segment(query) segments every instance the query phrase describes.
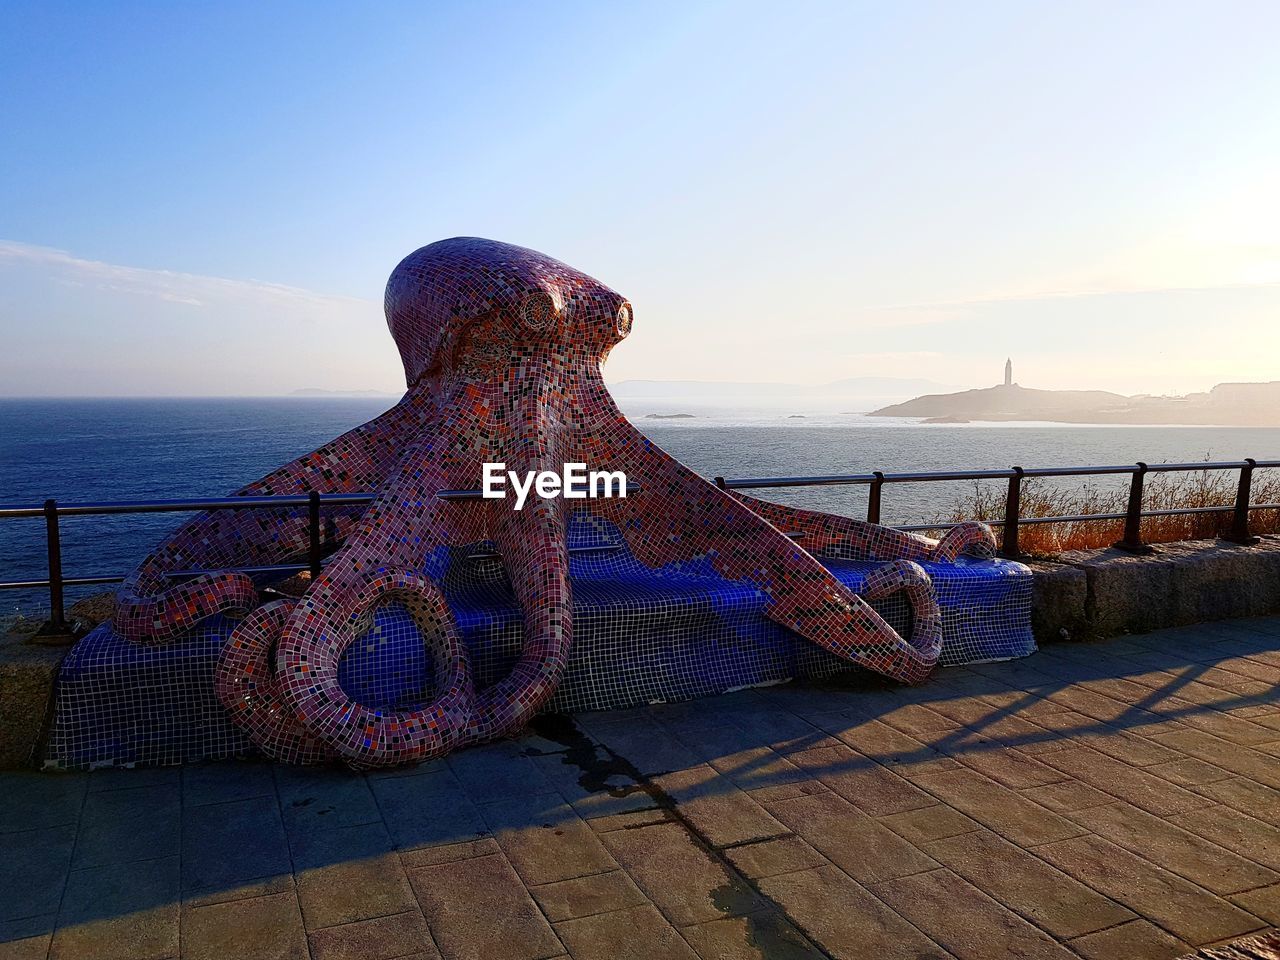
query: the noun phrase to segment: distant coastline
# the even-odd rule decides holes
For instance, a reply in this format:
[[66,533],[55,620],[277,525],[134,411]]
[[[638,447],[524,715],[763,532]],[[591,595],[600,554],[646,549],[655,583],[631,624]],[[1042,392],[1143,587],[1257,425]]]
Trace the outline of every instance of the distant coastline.
[[869,416],[915,418],[934,423],[973,421],[1000,422],[1025,422],[1029,421],[1092,424],[1233,426],[1280,426],[1280,381],[1254,383],[1225,383],[1216,385],[1210,392],[1168,397],[1142,395],[1128,396],[1102,391],[1037,390],[1010,383],[984,389],[921,396],[872,411]]

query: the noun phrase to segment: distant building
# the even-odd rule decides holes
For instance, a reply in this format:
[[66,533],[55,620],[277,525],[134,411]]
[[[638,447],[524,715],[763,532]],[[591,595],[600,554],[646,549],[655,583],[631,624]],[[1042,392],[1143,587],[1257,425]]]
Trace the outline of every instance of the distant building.
[[1011,386],[1013,382],[1012,377],[1012,363],[1011,358],[1007,358],[1004,370],[1004,386]]

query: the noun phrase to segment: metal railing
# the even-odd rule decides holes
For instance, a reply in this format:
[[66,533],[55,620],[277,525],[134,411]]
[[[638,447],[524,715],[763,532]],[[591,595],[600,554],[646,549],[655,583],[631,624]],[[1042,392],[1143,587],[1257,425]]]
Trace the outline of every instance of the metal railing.
[[[1252,510],[1280,509],[1280,503],[1251,504],[1252,475],[1255,469],[1280,467],[1280,460],[1260,461],[1248,458],[1241,461],[1036,468],[1011,467],[1006,469],[885,473],[799,477],[713,479],[720,489],[734,490],[863,485],[868,486],[867,522],[880,524],[883,487],[888,484],[957,481],[1006,480],[1007,490],[1003,519],[984,521],[1003,530],[1001,556],[1012,559],[1019,557],[1019,528],[1025,525],[1113,520],[1125,520],[1123,538],[1114,546],[1138,554],[1153,549],[1141,539],[1141,520],[1151,517],[1232,513],[1231,527],[1224,539],[1247,546],[1259,542],[1250,532],[1249,515]],[[48,589],[50,609],[49,633],[66,633],[64,587],[122,583],[124,575],[65,577],[62,570],[60,523],[62,517],[300,507],[308,508],[308,547],[306,563],[234,568],[250,574],[295,573],[309,570],[313,576],[320,574],[323,562],[321,508],[373,503],[377,493],[323,494],[313,492],[305,496],[254,496],[194,499],[59,504],[54,498],[37,505],[0,505],[0,519],[45,518],[48,565],[48,579],[0,582],[0,589]],[[1114,513],[1021,517],[1022,484],[1025,479],[1100,476],[1130,475],[1127,511]],[[1142,510],[1145,477],[1152,473],[1223,471],[1239,471],[1235,505]],[[482,498],[480,489],[439,491],[436,498],[451,501]],[[943,530],[956,524],[945,522],[895,526],[902,531]],[[171,573],[175,579],[213,571],[190,570]],[[627,494],[640,491],[639,486],[628,483]]]

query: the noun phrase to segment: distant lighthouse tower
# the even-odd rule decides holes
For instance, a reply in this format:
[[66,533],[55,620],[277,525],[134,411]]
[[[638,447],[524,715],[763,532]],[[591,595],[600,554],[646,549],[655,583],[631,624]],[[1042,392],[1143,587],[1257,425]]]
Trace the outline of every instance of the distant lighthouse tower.
[[1004,370],[1004,386],[1011,386],[1013,382],[1012,377],[1012,363],[1011,358],[1007,358]]

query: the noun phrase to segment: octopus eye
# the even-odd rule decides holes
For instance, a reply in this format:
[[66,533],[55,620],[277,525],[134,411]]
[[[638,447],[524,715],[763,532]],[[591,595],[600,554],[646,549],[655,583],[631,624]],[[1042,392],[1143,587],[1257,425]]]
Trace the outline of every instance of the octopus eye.
[[631,305],[627,302],[623,302],[618,309],[615,321],[615,326],[618,334],[623,337],[627,336],[631,331],[633,320],[633,314]]
[[556,314],[554,304],[550,296],[544,292],[532,293],[525,298],[520,308],[521,320],[524,326],[532,330],[547,330],[554,324]]

